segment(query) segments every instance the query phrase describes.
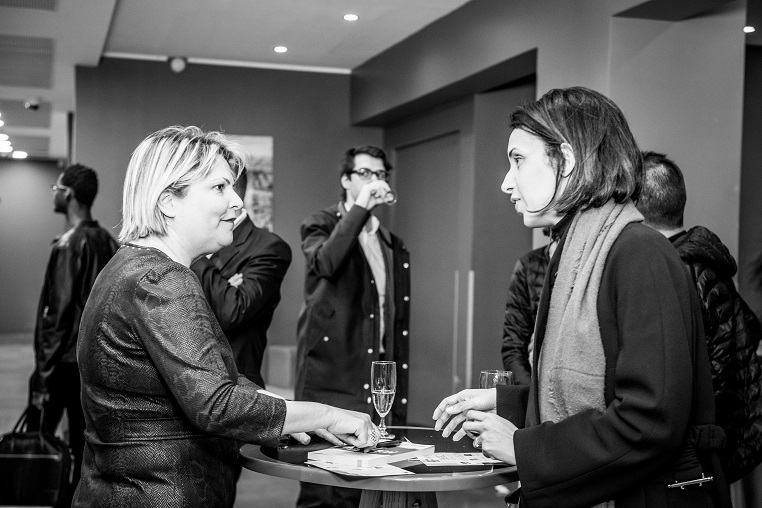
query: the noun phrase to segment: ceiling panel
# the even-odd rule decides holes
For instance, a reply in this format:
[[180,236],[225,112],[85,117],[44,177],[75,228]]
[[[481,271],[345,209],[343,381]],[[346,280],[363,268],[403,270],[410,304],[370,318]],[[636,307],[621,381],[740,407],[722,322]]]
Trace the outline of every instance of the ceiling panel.
[[54,41],[50,38],[0,34],[0,86],[21,87],[50,88],[52,84]]
[[0,7],[8,7],[30,9],[40,10],[54,12],[57,7],[57,0],[0,0]]
[[[105,49],[107,53],[127,53],[149,55],[169,55],[233,61],[301,65],[347,69],[356,67],[439,18],[466,4],[469,0],[391,0],[358,2],[354,0],[219,0],[212,2],[205,0],[130,0],[118,2]],[[359,21],[347,22],[341,18],[348,13],[358,14]],[[278,54],[272,50],[277,44],[289,47],[288,53]]]
[[12,135],[9,138],[14,149],[27,152],[29,157],[48,157],[50,138],[45,136]]

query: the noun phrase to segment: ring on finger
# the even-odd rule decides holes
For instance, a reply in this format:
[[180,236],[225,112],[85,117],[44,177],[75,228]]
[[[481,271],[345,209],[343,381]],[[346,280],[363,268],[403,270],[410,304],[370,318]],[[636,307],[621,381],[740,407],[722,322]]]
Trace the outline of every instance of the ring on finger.
[[473,444],[474,448],[479,449],[483,448],[482,447],[482,445],[480,437],[476,437],[473,442]]

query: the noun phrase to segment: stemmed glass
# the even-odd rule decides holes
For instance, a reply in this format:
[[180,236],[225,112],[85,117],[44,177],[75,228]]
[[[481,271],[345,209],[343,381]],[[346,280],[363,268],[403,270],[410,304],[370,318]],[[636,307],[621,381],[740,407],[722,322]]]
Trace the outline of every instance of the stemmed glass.
[[380,417],[380,423],[379,427],[380,435],[380,439],[393,439],[394,435],[388,433],[386,429],[385,418],[391,409],[396,390],[396,363],[393,361],[373,361],[371,371],[371,390],[373,403],[376,410]]
[[514,382],[514,377],[513,372],[502,370],[482,370],[480,373],[480,388],[484,389],[487,388],[493,388],[499,385],[512,385]]

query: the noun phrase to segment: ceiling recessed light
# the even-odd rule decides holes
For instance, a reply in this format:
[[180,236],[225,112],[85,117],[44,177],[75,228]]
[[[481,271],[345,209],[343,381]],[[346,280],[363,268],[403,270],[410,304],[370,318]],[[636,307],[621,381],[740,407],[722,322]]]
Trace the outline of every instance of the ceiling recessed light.
[[10,146],[0,145],[0,153],[11,153],[13,150],[14,149]]
[[5,141],[9,139],[9,138],[8,134],[0,133],[0,141]]
[[359,19],[358,15],[354,14],[345,14],[343,17],[344,20],[349,21],[356,21]]
[[11,141],[7,139],[5,140],[0,140],[0,146],[11,146]]
[[288,48],[284,46],[277,46],[273,48],[276,53],[284,53],[288,51]]
[[4,124],[4,121],[0,120],[0,126],[1,128]]
[[179,74],[185,70],[187,66],[187,59],[184,57],[169,57],[169,64],[170,68],[174,73]]
[[23,159],[27,158],[28,154],[27,152],[23,151],[14,151],[12,154],[12,158],[17,159]]
[[743,30],[744,30],[745,33],[751,33],[755,32],[755,27],[751,26],[745,26]]

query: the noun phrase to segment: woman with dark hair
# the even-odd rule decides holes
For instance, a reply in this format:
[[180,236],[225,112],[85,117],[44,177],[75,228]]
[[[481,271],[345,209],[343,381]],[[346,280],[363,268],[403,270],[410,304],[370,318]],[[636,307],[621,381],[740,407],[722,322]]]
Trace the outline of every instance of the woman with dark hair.
[[706,348],[703,342],[701,311],[693,285],[673,247],[663,236],[642,224],[642,217],[633,204],[642,189],[642,158],[622,112],[611,100],[592,90],[580,87],[552,90],[535,102],[518,108],[512,115],[508,154],[510,167],[502,186],[529,228],[551,227],[560,240],[550,261],[540,301],[535,334],[534,364],[530,387],[512,386],[486,390],[466,390],[444,399],[434,411],[435,427],[458,440],[468,433],[485,454],[517,465],[521,484],[521,507],[711,507],[730,502],[715,453],[725,436],[713,423],[714,401]]

